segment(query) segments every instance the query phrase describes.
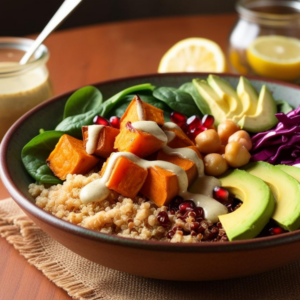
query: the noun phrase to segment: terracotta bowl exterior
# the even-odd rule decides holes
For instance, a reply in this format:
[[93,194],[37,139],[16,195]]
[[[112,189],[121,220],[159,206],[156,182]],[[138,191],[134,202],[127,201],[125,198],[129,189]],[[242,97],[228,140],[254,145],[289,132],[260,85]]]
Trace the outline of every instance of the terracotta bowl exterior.
[[[1,162],[0,173],[4,184],[12,197],[30,218],[48,234],[56,240],[74,252],[90,260],[110,268],[141,276],[160,279],[193,281],[216,280],[245,276],[273,269],[300,258],[300,230],[282,235],[237,242],[218,243],[175,244],[164,242],[136,240],[101,233],[80,227],[59,219],[36,206],[33,198],[29,195],[27,187],[33,181],[24,168],[20,157],[22,147],[31,139],[38,134],[40,128],[47,130],[53,129],[62,117],[64,105],[68,97],[72,92],[51,99],[38,106],[26,114],[13,125],[2,141],[0,158]],[[172,86],[176,87],[195,78],[206,78],[208,74],[198,73],[158,74],[117,80],[95,84],[101,91],[106,99],[120,90],[133,85],[149,82],[157,86]],[[281,83],[257,78],[249,78],[252,84],[258,89],[265,83],[273,93],[275,99],[284,99],[296,108],[300,103],[300,87],[285,83]],[[239,78],[234,75],[222,74],[223,78],[229,81],[235,87]]]

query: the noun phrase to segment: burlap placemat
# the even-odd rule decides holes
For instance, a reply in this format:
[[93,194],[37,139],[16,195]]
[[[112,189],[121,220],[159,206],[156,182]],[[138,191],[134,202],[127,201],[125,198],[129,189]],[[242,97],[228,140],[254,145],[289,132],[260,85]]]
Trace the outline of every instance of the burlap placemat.
[[[20,252],[30,263],[43,272],[45,276],[67,292],[73,299],[92,300],[98,299],[131,300],[135,299],[152,300],[160,299],[185,300],[202,299],[206,300],[235,299],[251,300],[268,299],[277,300],[288,299],[300,299],[300,261],[263,274],[238,279],[209,282],[175,282],[143,278],[112,270],[89,261],[72,252],[54,240],[46,234],[27,218],[20,208],[10,199],[0,201],[0,234]],[[283,256],[289,253],[282,253]]]

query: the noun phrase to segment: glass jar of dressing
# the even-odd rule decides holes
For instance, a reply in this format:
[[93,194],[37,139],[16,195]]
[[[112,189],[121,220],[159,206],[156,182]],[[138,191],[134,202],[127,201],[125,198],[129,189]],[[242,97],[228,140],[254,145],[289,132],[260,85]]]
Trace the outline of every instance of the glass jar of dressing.
[[0,142],[6,132],[13,123],[26,112],[38,104],[46,100],[52,96],[52,89],[49,77],[49,73],[46,64],[49,57],[48,49],[43,44],[38,48],[29,62],[25,65],[20,65],[19,62],[24,54],[33,42],[33,40],[22,38],[8,38],[4,37],[0,39]]
[[[300,1],[280,0],[238,0],[236,7],[239,14],[239,18],[231,32],[229,39],[229,44],[228,53],[231,71],[235,73],[259,75],[266,77],[291,81],[295,81],[300,78],[300,62],[299,58],[300,48]],[[257,53],[253,49],[258,49],[259,53],[258,56],[253,58],[252,52]],[[291,72],[296,72],[294,77]],[[278,62],[275,61],[278,57]]]

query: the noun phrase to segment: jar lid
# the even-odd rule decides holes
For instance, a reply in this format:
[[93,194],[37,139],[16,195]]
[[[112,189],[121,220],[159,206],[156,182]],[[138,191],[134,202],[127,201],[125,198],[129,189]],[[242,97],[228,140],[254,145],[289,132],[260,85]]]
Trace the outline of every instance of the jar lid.
[[257,23],[264,25],[271,26],[286,26],[297,23],[300,23],[300,1],[280,0],[239,0],[236,5],[236,9],[242,18],[246,19],[252,22]]

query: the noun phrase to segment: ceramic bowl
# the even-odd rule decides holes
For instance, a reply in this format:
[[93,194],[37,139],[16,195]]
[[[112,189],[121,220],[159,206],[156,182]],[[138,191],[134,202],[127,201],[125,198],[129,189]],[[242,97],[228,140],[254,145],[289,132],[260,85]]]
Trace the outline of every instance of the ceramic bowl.
[[[105,234],[80,227],[59,219],[36,206],[33,199],[28,192],[27,186],[34,181],[27,173],[22,164],[20,155],[22,147],[37,134],[40,128],[47,130],[53,129],[62,117],[64,105],[68,97],[72,92],[51,99],[38,106],[26,114],[15,123],[8,132],[2,142],[1,149],[1,176],[4,184],[12,197],[30,218],[48,234],[65,246],[76,253],[92,261],[111,268],[137,275],[159,279],[176,280],[213,280],[231,278],[249,275],[273,269],[300,258],[300,231],[291,232],[281,235],[250,240],[222,243],[210,243],[176,244],[165,242],[137,240]],[[138,84],[149,82],[157,86],[172,86],[176,87],[195,78],[206,78],[208,74],[194,73],[187,73],[183,74],[171,74],[143,76],[117,80],[96,84],[106,98],[127,87]],[[284,99],[295,107],[300,104],[300,87],[289,84],[256,78],[249,78],[252,84],[258,89],[265,83],[271,91],[276,99]],[[238,81],[238,76],[225,74],[221,76],[235,86]]]

